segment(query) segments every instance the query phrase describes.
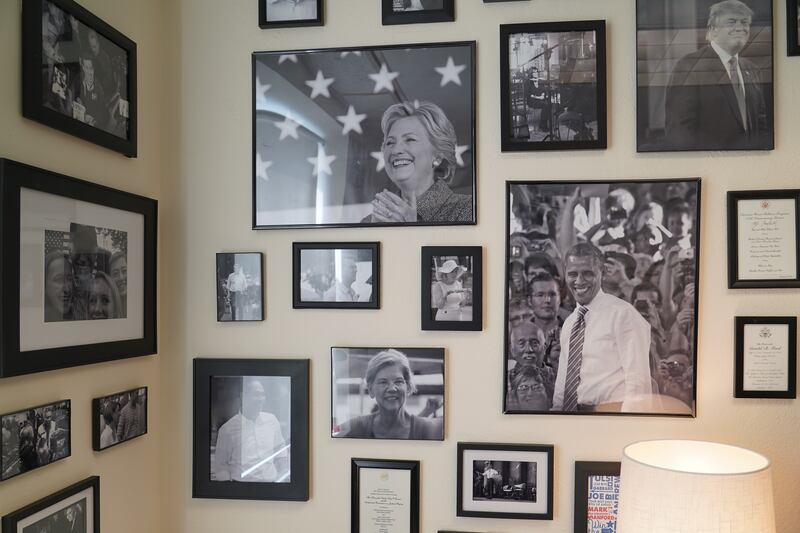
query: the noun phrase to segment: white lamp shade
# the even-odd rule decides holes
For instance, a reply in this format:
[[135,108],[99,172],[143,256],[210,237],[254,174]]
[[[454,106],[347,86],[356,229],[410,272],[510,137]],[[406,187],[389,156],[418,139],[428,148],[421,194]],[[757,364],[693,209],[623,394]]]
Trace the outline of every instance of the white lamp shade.
[[625,448],[621,468],[619,506],[617,533],[775,533],[773,494],[769,460],[760,454],[738,447],[707,442],[680,440],[662,440],[635,443]]

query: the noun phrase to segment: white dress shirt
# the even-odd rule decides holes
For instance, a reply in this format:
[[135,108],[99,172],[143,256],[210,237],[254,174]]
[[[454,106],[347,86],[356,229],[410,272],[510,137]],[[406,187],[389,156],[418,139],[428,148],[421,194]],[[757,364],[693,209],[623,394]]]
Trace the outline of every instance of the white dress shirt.
[[213,459],[212,468],[217,480],[230,480],[248,482],[277,482],[278,472],[274,465],[275,459],[287,456],[279,422],[275,416],[266,412],[261,412],[254,422],[238,413],[220,427]]
[[[738,54],[732,56],[711,40],[710,45],[715,52],[716,52],[724,66],[729,78],[731,77],[730,67],[730,61],[732,57],[736,57],[736,63],[739,64]],[[739,83],[742,90],[742,93],[746,95],[745,86],[741,69],[741,64],[737,70]]]

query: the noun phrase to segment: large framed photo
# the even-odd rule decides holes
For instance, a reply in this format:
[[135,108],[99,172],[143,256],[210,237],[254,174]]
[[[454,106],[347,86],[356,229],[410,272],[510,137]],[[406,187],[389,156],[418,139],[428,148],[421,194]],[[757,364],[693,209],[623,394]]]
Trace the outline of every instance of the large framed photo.
[[225,322],[260,321],[264,319],[263,256],[262,252],[237,252],[235,253],[216,253],[216,262],[217,322]]
[[606,57],[605,20],[566,22],[511,24],[500,25],[501,113],[501,151],[565,150],[570,149],[602,149],[607,147]]
[[364,533],[376,531],[388,533],[419,533],[420,498],[419,489],[420,465],[419,461],[409,461],[353,458],[351,462],[351,533]]
[[309,495],[309,359],[215,359],[195,358],[194,363],[194,415],[193,498],[308,501]]
[[787,34],[788,43],[787,46],[787,54],[790,56],[796,56],[800,55],[800,0],[786,0]]
[[458,442],[457,449],[457,516],[467,517],[553,520],[554,449],[551,445],[466,443]]
[[6,515],[2,519],[2,532],[7,533],[48,533],[65,532],[88,533],[100,533],[100,497],[99,476],[92,476],[37,501],[25,507]]
[[424,246],[422,250],[421,321],[423,330],[464,330],[481,331],[482,325],[482,246],[440,246],[432,247]]
[[131,157],[137,156],[137,54],[134,42],[72,0],[31,0],[22,3],[23,33],[22,56],[22,116]]
[[450,22],[455,20],[455,0],[382,0],[382,25],[404,24],[437,22]]
[[0,481],[4,481],[32,470],[48,465],[71,455],[71,400],[63,400],[57,402],[6,414],[0,416],[0,429],[3,437],[0,449]]
[[332,347],[331,352],[331,391],[332,395],[331,436],[335,438],[388,439],[415,440],[444,440],[445,392],[444,348],[354,348]]
[[507,182],[506,254],[505,413],[574,414],[633,414],[695,416],[697,335],[700,179],[660,180]]
[[148,426],[148,388],[143,386],[138,388],[101,397],[92,400],[92,442],[94,451],[101,451],[146,434]]
[[727,191],[728,239],[728,287],[732,289],[751,288],[800,288],[800,189],[788,190]]
[[253,229],[349,226],[429,225],[467,225],[476,223],[475,102],[475,41],[461,42],[253,53]]
[[295,309],[306,308],[380,309],[380,242],[343,242],[309,243],[293,243],[293,305]]
[[772,150],[774,146],[773,47],[772,0],[682,0],[666,3],[661,0],[636,0],[637,33],[637,151],[642,152],[717,150]]
[[324,22],[324,0],[258,0],[259,10],[259,25],[262,29],[296,27],[313,26],[322,26]]
[[574,533],[612,533],[617,530],[616,525],[619,507],[619,495],[621,462],[607,462],[575,461]]
[[735,398],[772,398],[795,399],[797,395],[797,316],[768,316],[754,317],[736,316],[735,321]]
[[0,158],[0,199],[2,218],[2,243],[0,250],[4,267],[0,281],[0,291],[3,295],[0,332],[0,378],[156,353],[156,245],[157,201]]

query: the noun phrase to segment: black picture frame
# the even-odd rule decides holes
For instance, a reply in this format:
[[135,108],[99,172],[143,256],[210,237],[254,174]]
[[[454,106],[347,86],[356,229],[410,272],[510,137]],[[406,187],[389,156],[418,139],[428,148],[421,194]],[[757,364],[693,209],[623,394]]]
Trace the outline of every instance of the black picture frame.
[[[127,95],[127,129],[125,136],[117,135],[107,128],[98,127],[72,117],[76,114],[71,96],[65,91],[68,80],[62,85],[60,106],[68,106],[61,112],[43,102],[47,82],[43,78],[42,66],[46,64],[43,42],[43,29],[44,1],[22,2],[22,112],[23,116],[132,158],[137,156],[137,48],[136,43],[74,1],[70,0],[45,0],[51,4],[121,50],[128,56],[126,64],[115,67],[105,51],[105,59],[98,54],[97,62],[107,69],[116,68],[116,72],[104,72],[100,65],[92,70],[113,83],[114,76],[127,73],[125,88]],[[125,118],[120,105],[124,100],[121,95],[122,82],[112,96],[110,90],[102,90],[103,97],[109,96],[105,111],[109,113],[114,108],[114,120],[123,119],[119,123],[109,124],[108,128],[124,127]],[[66,78],[82,68],[74,62],[77,57],[65,57],[60,51],[54,51],[53,68],[60,65],[59,72]],[[88,43],[78,43],[78,48],[86,48]],[[76,80],[74,86],[80,86],[80,80]],[[61,30],[72,32],[65,27]]]
[[[0,318],[0,377],[8,377],[157,353],[157,289],[156,284],[157,222],[158,202],[152,199],[88,182],[6,159],[0,159],[0,209],[1,215],[0,255],[3,259],[3,267],[0,273],[0,293],[4,294]],[[107,342],[88,342],[79,344],[21,351],[20,338],[20,245],[21,191],[45,193],[70,201],[81,201],[143,217],[141,230],[143,243],[141,269],[141,293],[135,296],[142,299],[141,309],[142,331],[141,337]]]
[[[264,257],[262,252],[217,252],[216,257],[216,314],[217,322],[255,322],[264,320],[265,306],[265,297]],[[243,296],[241,304],[237,302],[238,294],[230,289],[231,277],[236,273],[232,270],[228,273],[229,256],[234,256],[232,268],[236,267],[236,261],[249,258],[247,271],[243,272],[247,281]],[[257,262],[257,280],[253,284],[253,264]],[[237,256],[246,256],[241,259]],[[237,316],[241,314],[248,317]]]
[[[735,316],[735,398],[790,399],[795,399],[797,395],[797,316]],[[762,326],[773,326],[778,325],[786,326],[788,337],[786,370],[787,374],[787,387],[783,390],[777,390],[773,388],[762,390],[752,387],[745,388],[746,363],[745,344],[745,329],[747,325]],[[770,331],[766,328],[759,333],[763,337],[770,337]]]
[[786,0],[787,35],[787,56],[796,56],[800,55],[800,5],[797,0]]
[[[17,410],[0,415],[0,427],[6,429],[7,421],[17,422],[18,432],[15,439],[4,441],[0,451],[0,483],[70,457],[72,448],[71,400],[67,399]],[[45,429],[47,410],[51,411],[52,430]],[[4,446],[16,442],[16,457]],[[40,451],[40,443],[46,450],[47,458]],[[30,446],[23,446],[23,440],[30,442]],[[10,465],[4,462],[10,458]],[[53,451],[54,445],[60,449]],[[24,416],[24,422],[20,423]]]
[[[143,436],[148,433],[149,390],[147,386],[144,386],[99,397],[92,400],[91,417],[92,415],[92,442],[93,450],[98,452],[106,450],[116,446]],[[144,402],[140,404],[142,417],[138,419],[139,431],[131,435],[104,446],[102,434],[105,428],[103,418],[106,404],[112,403],[127,394],[130,397],[137,396],[137,401]],[[120,420],[126,415],[120,414]],[[113,439],[118,439],[116,433]],[[125,410],[124,406],[121,410]]]
[[2,529],[4,533],[23,533],[25,527],[30,527],[23,521],[43,511],[54,510],[46,518],[63,511],[74,503],[61,508],[51,509],[63,503],[70,498],[88,490],[91,490],[92,522],[92,527],[84,523],[84,532],[91,533],[100,533],[100,476],[92,476],[58,491],[24,507],[2,517]]
[[[252,54],[253,103],[252,140],[252,229],[345,227],[472,225],[477,224],[476,41],[448,42],[260,52]],[[439,132],[447,147],[433,168],[433,176],[415,177],[414,181],[431,178],[433,184],[420,194],[415,210],[407,200],[402,213],[387,211],[386,190],[402,200],[400,187],[389,177],[385,160],[381,119],[389,109],[418,117],[422,112],[438,117],[434,120],[451,126]],[[313,109],[312,118],[301,118]]]
[[[800,189],[778,189],[770,190],[727,191],[728,261],[728,289],[796,288],[800,287]],[[793,200],[795,216],[794,229],[795,236],[794,248],[795,278],[788,278],[742,279],[739,270],[740,257],[739,234],[739,201],[762,200],[761,207],[767,208],[771,200]]]
[[353,458],[351,462],[351,533],[362,533],[360,522],[361,487],[360,478],[360,470],[365,469],[398,470],[404,470],[409,472],[410,478],[409,502],[410,526],[408,533],[420,533],[419,519],[420,515],[420,462],[413,460],[400,460]]
[[[292,279],[293,309],[380,309],[380,287],[381,283],[380,268],[380,242],[374,241],[372,242],[294,242],[292,255],[293,259],[293,275]],[[312,300],[303,298],[303,291],[302,252],[312,250],[338,250],[355,252],[357,254],[367,251],[371,254],[371,273],[365,281],[359,281],[357,277],[347,287],[359,301],[338,301],[338,280],[335,271],[331,271],[331,284],[327,290],[333,292],[334,301]],[[362,285],[371,285],[369,299],[362,300],[358,290],[352,287],[357,284]],[[355,260],[356,267],[361,260]],[[324,299],[325,294],[317,295]],[[355,275],[358,276],[358,267]],[[371,284],[365,282],[371,280]]]
[[[603,531],[602,527],[609,527],[605,524],[613,520],[600,520],[596,527],[591,529],[589,524],[590,516],[589,508],[590,484],[590,478],[596,476],[610,477],[615,476],[619,479],[621,466],[621,462],[575,461],[574,510],[574,533],[585,533],[589,531]],[[611,502],[613,507],[618,507],[618,488],[616,494],[609,495],[617,498]],[[614,526],[616,523],[616,515],[613,521]],[[616,531],[615,527],[609,531]],[[604,499],[608,499],[608,493]]]
[[442,4],[442,8],[428,8],[425,6],[426,0],[421,0],[423,6],[422,10],[403,12],[394,12],[394,0],[381,0],[382,10],[382,25],[412,24],[421,23],[444,22],[451,22],[455,20],[455,0],[440,0]]
[[[421,330],[474,331],[481,331],[483,324],[483,289],[482,260],[483,248],[479,246],[423,246],[421,254]],[[433,301],[433,286],[443,282],[434,280],[434,274],[430,266],[436,263],[436,258],[445,256],[466,257],[471,258],[471,266],[467,268],[460,264],[457,268],[464,268],[470,275],[471,286],[469,292],[471,296],[470,309],[471,320],[449,320],[445,317],[437,318],[439,311],[434,312]],[[462,317],[464,307],[459,307],[458,317]]]
[[316,5],[316,16],[303,19],[268,20],[267,5],[268,0],[258,0],[259,28],[266,29],[293,28],[297,27],[324,26],[324,0],[304,0],[304,2],[314,2]]
[[[193,464],[192,498],[254,500],[307,501],[309,497],[309,377],[310,359],[237,359],[195,358],[193,362],[194,387]],[[290,394],[290,435],[285,440],[290,442],[290,482],[251,482],[211,481],[211,390],[212,378],[227,377],[244,377],[248,376],[263,377],[291,377]]]
[[[554,486],[554,446],[537,444],[512,444],[464,442],[458,442],[457,447],[457,489],[456,516],[464,517],[518,519],[537,520],[553,520]],[[545,473],[546,479],[544,483],[546,490],[544,510],[540,512],[515,512],[503,509],[503,503],[519,503],[532,498],[532,502],[537,504],[542,492],[538,476],[541,469],[538,464],[536,469],[537,481],[532,488],[528,482],[522,482],[521,487],[522,497],[516,498],[513,491],[494,500],[490,498],[484,500],[492,503],[500,501],[497,511],[467,509],[465,505],[466,491],[472,492],[476,482],[475,473],[472,466],[464,468],[465,455],[472,451],[485,452],[483,456],[476,455],[475,457],[486,457],[494,452],[516,452],[520,454],[530,453],[545,454]],[[502,454],[503,459],[490,459],[494,461],[511,462],[511,454]],[[465,484],[466,476],[469,471],[473,474],[469,485]]]
[[[501,146],[503,152],[518,151],[603,149],[607,147],[606,29],[604,20],[508,24],[500,25]],[[511,37],[521,34],[564,34],[579,33],[594,33],[594,58],[590,57],[592,52],[591,42],[586,46],[567,46],[574,38],[550,46],[548,41],[539,52],[522,65],[530,65],[529,69],[523,69],[517,81],[512,81],[511,53],[518,57],[520,42],[510,45]],[[589,54],[582,60],[594,61],[594,76],[588,75],[587,87],[579,86],[578,82],[562,84],[552,76],[550,65],[553,49],[563,49],[565,54]],[[529,77],[534,69],[538,72],[545,71],[546,78],[542,85],[543,107],[531,101],[533,88],[529,86]],[[541,140],[521,140],[523,135],[531,136],[530,126],[536,111],[540,112],[539,124],[546,124],[550,131]],[[565,62],[574,59],[576,69],[580,58],[564,57]],[[594,86],[594,99],[585,95],[590,89]],[[573,139],[562,140],[562,130],[568,138],[572,131]],[[573,101],[579,102],[570,110],[569,105]],[[596,121],[596,133],[590,126]]]

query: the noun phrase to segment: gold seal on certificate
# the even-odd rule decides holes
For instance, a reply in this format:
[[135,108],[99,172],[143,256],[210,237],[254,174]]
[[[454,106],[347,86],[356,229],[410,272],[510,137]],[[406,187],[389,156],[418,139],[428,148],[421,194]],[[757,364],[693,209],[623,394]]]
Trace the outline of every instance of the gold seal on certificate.
[[352,490],[351,515],[353,522],[352,533],[419,533],[419,461],[401,461],[358,459],[352,459]]
[[736,398],[796,398],[796,349],[797,321],[796,317],[736,317]]

